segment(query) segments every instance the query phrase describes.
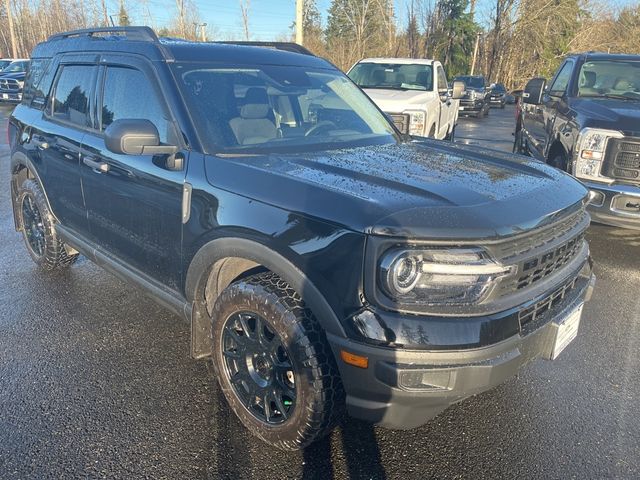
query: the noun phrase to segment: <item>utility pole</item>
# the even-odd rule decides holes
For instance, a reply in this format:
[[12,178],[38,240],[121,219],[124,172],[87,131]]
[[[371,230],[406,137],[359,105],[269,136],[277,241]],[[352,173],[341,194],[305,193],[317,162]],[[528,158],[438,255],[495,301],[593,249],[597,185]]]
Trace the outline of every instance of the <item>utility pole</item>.
[[476,35],[476,39],[474,49],[472,60],[472,63],[470,71],[470,75],[473,75],[474,73],[477,56],[477,54],[479,46],[479,40],[481,35],[479,31]]
[[200,38],[202,42],[206,42],[207,41],[206,36],[206,30],[207,23],[198,23],[194,22],[193,24],[195,28],[194,33],[194,37],[197,41],[198,35],[198,29],[200,32]]
[[17,47],[17,42],[14,27],[10,2],[10,0],[5,0],[5,7],[8,19],[8,22],[10,33],[12,52],[13,58],[18,58]]
[[296,0],[296,43],[303,46],[304,38],[304,31],[303,33],[304,25],[303,13],[304,11],[304,0]]

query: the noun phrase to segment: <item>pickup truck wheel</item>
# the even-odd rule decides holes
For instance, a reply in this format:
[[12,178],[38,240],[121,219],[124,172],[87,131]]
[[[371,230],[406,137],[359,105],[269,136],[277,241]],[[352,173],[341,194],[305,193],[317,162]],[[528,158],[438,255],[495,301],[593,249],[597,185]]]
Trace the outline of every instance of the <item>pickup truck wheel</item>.
[[225,289],[216,301],[212,314],[213,364],[220,386],[233,411],[247,428],[264,441],[282,450],[298,450],[313,442],[332,430],[344,412],[344,394],[342,384],[333,355],[320,326],[297,292],[274,273],[262,273],[237,281]]
[[453,142],[455,141],[455,134],[456,126],[454,125],[450,132],[449,132],[445,138],[445,140]]
[[64,244],[58,237],[54,226],[55,222],[53,215],[49,209],[43,192],[39,184],[34,179],[26,179],[20,187],[17,202],[18,208],[19,222],[28,252],[36,264],[44,270],[50,270],[63,269],[73,264],[78,259],[78,254],[67,254]]
[[524,147],[524,137],[521,129],[517,131],[516,132],[514,138],[514,142],[512,151],[519,154],[526,155],[527,153]]
[[560,153],[553,156],[548,163],[550,165],[563,171],[567,171],[567,160],[564,154]]

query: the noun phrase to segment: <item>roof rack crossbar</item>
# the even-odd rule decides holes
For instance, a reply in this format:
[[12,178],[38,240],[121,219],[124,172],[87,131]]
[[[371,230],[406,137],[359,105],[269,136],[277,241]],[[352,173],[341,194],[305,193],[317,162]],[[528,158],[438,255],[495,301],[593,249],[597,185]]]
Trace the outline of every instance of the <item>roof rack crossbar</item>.
[[247,46],[252,46],[270,48],[292,52],[306,55],[315,56],[313,53],[304,47],[294,42],[285,42],[241,41],[217,41],[213,43]]
[[145,26],[131,26],[127,27],[100,27],[75,30],[51,35],[48,39],[48,41],[59,40],[76,37],[89,37],[96,36],[96,34],[123,34],[130,40],[147,41],[157,43],[159,42],[158,38],[154,31],[149,27]]

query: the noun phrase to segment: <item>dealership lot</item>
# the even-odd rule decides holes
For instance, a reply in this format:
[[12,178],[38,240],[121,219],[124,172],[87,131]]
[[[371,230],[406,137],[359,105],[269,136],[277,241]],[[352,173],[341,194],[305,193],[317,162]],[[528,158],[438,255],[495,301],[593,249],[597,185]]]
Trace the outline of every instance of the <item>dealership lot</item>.
[[[503,386],[455,406],[422,428],[406,432],[385,430],[349,419],[327,439],[300,453],[283,453],[256,441],[228,409],[205,363],[189,359],[189,326],[135,290],[82,258],[69,272],[51,275],[38,272],[25,251],[20,236],[14,232],[8,188],[8,147],[2,144],[0,154],[0,250],[0,478],[91,477],[128,478],[430,478],[636,478],[640,472],[640,362],[637,351],[640,344],[640,233],[594,225],[589,233],[598,281],[592,302],[586,306],[579,337],[555,362],[536,362]],[[487,119],[460,119],[457,141],[507,150],[512,149],[513,108],[492,111]],[[6,129],[7,109],[1,110],[0,130]]]

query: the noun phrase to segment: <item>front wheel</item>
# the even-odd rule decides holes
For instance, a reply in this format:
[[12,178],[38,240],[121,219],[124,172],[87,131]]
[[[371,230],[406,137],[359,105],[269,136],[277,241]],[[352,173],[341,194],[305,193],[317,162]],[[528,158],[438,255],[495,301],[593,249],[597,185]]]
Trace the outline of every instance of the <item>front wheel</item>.
[[329,432],[341,417],[344,403],[344,393],[335,361],[322,329],[299,295],[288,284],[273,273],[261,273],[233,283],[223,291],[216,302],[212,313],[213,365],[221,388],[233,411],[249,430],[264,441],[283,450],[301,449]]
[[445,140],[452,142],[456,141],[455,140],[455,136],[456,126],[454,125],[449,133],[446,135]]

